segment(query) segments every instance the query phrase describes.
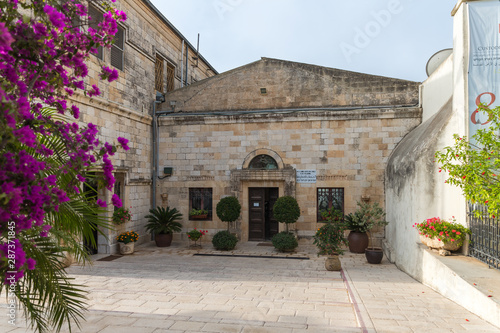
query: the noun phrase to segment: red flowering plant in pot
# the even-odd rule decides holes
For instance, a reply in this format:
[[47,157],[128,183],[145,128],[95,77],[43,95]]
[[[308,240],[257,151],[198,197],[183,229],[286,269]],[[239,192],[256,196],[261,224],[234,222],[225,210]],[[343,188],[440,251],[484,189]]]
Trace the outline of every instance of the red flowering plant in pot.
[[422,243],[428,246],[429,248],[442,249],[450,251],[457,251],[463,244],[466,239],[466,235],[470,234],[470,230],[464,226],[456,222],[454,217],[449,221],[440,219],[439,217],[432,217],[434,218],[427,219],[420,223],[415,223],[413,227],[418,230]]
[[114,211],[112,219],[113,221],[116,225],[120,225],[125,223],[131,220],[132,214],[131,214],[129,209],[121,207],[122,208],[119,208]]
[[189,239],[189,240],[194,242],[194,245],[192,246],[198,246],[197,242],[205,235],[209,232],[206,230],[199,230],[196,228],[194,228],[194,229],[186,233]]

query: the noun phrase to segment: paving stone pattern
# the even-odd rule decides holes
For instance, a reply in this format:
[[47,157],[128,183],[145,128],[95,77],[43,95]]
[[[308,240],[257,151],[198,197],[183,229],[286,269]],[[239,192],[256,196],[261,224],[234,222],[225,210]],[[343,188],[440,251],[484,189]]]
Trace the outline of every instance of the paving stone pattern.
[[[105,333],[130,331],[150,333],[173,332],[356,332],[364,333],[379,332],[499,332],[500,330],[414,280],[385,260],[381,265],[368,265],[363,255],[346,254],[342,258],[343,272],[329,272],[324,269],[324,258],[315,256],[313,247],[302,242],[297,253],[287,255],[295,258],[309,256],[309,260],[284,258],[271,247],[259,246],[255,243],[242,244],[233,254],[254,256],[250,257],[192,256],[198,252],[209,254],[221,254],[206,244],[201,249],[193,250],[183,243],[170,248],[157,248],[152,244],[139,245],[134,254],[111,261],[95,261],[92,267],[72,267],[68,270],[78,283],[85,284],[89,291],[89,311],[80,331]],[[0,322],[0,332],[31,332],[19,318],[19,327],[8,326],[7,320]]]

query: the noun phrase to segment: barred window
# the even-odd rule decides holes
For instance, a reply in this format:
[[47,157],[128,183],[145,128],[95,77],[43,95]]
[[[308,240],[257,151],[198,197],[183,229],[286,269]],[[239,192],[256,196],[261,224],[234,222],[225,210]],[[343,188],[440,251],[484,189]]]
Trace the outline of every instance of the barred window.
[[317,188],[317,221],[319,222],[323,220],[322,213],[328,210],[333,207],[344,212],[344,188]]
[[[199,219],[199,215],[207,215],[202,217],[203,220],[212,220],[212,188],[189,188],[189,207],[190,213],[189,219],[192,220]],[[204,211],[203,214],[199,214],[193,215],[191,213],[193,210]]]
[[175,89],[174,83],[175,75],[175,68],[172,64],[168,63],[167,64],[167,92],[169,92]]
[[[89,20],[89,27],[94,28],[92,29],[99,30],[98,25],[103,19],[103,15],[101,11],[100,11],[95,7],[91,5],[90,5],[88,9],[88,13],[90,17]],[[95,53],[91,53],[98,58],[98,59],[103,60],[103,46],[99,46],[95,49],[97,49]]]
[[159,92],[163,93],[163,83],[164,61],[161,57],[157,56],[156,58],[155,69],[155,90]]
[[124,30],[120,27],[116,28],[118,29],[114,37],[114,40],[111,49],[111,65],[120,70],[123,70],[124,54]]

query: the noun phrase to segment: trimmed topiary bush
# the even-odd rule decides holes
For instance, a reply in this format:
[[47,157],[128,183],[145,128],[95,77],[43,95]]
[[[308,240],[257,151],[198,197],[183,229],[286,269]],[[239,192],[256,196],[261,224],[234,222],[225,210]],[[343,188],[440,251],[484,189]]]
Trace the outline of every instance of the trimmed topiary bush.
[[228,231],[229,229],[229,222],[234,222],[239,218],[241,210],[241,205],[236,197],[226,197],[221,199],[218,203],[216,207],[216,213],[220,220],[224,222],[228,222]]
[[298,247],[298,243],[296,237],[291,233],[285,231],[277,234],[273,236],[272,241],[273,246],[277,249],[282,252],[287,251],[291,251]]
[[278,222],[285,223],[286,228],[286,232],[288,232],[288,224],[295,223],[300,216],[300,208],[295,198],[290,196],[285,196],[278,198],[274,205],[273,210],[274,217]]
[[227,251],[233,250],[235,247],[238,241],[237,237],[226,230],[225,230],[217,232],[214,236],[213,235],[212,242],[213,246],[218,250]]

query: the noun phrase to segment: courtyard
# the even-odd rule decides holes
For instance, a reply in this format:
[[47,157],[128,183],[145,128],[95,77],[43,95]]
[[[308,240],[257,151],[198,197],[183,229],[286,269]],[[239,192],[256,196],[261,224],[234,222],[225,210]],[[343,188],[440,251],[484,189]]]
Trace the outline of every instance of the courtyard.
[[[240,244],[231,253],[215,251],[209,243],[204,243],[201,249],[190,248],[187,242],[178,242],[167,248],[157,248],[153,242],[137,246],[133,255],[123,256],[95,255],[94,266],[71,266],[68,271],[77,284],[84,284],[89,292],[89,310],[79,332],[105,333],[130,331],[143,333],[178,332],[395,332],[499,332],[497,328],[408,276],[384,258],[381,265],[368,265],[363,254],[346,253],[342,258],[343,270],[337,273],[324,270],[324,257],[317,257],[315,247],[302,240],[296,253],[286,254],[279,253],[266,243],[251,242]],[[0,323],[0,331],[12,333],[27,332],[23,319],[19,318],[17,327],[8,326],[6,320]]]

